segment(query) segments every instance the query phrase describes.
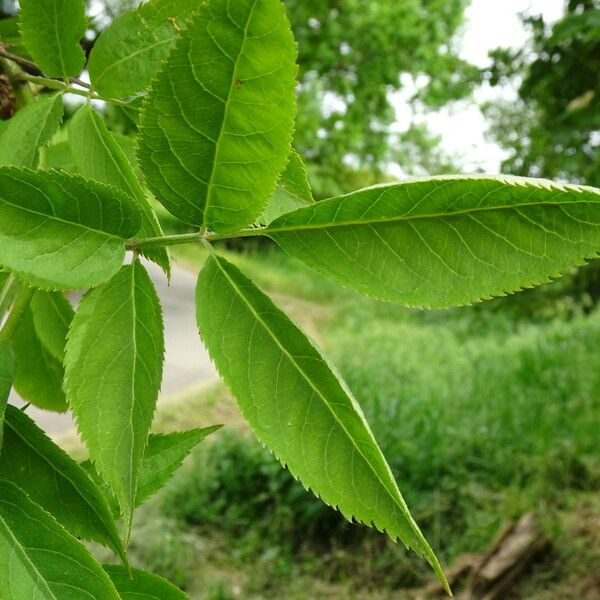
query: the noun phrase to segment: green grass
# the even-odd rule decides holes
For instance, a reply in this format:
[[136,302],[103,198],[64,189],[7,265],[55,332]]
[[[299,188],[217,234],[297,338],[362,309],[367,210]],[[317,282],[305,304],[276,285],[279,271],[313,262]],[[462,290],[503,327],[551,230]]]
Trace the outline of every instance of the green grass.
[[[420,312],[360,298],[327,282],[279,253],[270,250],[246,256],[227,254],[260,285],[277,295],[301,298],[309,306],[328,307],[317,336],[361,403],[411,509],[436,550],[449,564],[461,553],[483,550],[504,522],[536,509],[555,547],[522,587],[522,598],[586,598],[572,582],[578,577],[591,586],[584,573],[600,572],[600,530],[597,499],[600,488],[600,369],[595,365],[600,345],[600,314],[547,309],[531,317],[535,297],[527,299],[527,311],[519,311],[514,299],[492,305],[438,312]],[[429,576],[428,567],[369,528],[346,524],[339,515],[305,492],[243,428],[231,411],[231,400],[218,388],[181,404],[166,420],[168,428],[176,428],[179,411],[186,426],[197,413],[206,425],[209,414],[232,419],[235,431],[224,431],[198,450],[170,485],[139,516],[138,523],[163,522],[173,546],[142,542],[141,547],[156,550],[136,553],[140,563],[174,578],[191,591],[192,598],[404,598],[397,588],[417,585]],[[177,249],[177,256],[196,268],[202,260],[201,248]],[[157,538],[158,533],[140,525],[142,540]],[[581,518],[590,524],[584,536],[576,527]],[[185,566],[180,571],[169,555],[180,555]],[[180,540],[185,548],[194,547],[191,557],[178,547]],[[307,593],[317,584],[319,592]]]

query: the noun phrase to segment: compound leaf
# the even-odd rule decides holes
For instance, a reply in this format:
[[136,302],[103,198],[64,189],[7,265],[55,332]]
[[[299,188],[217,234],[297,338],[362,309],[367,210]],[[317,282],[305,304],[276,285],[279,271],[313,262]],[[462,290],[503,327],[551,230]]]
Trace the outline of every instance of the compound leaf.
[[3,439],[3,421],[8,399],[16,372],[16,361],[11,346],[4,342],[0,342],[0,456],[2,455]]
[[129,531],[141,464],[144,454],[162,377],[164,346],[162,316],[156,291],[146,271],[138,260],[132,264],[124,266],[110,281],[86,294],[78,307],[69,332],[66,351],[67,397],[75,417],[78,429],[88,448],[95,467],[114,492],[118,500]]
[[13,338],[13,348],[17,364],[17,369],[14,384],[15,389],[21,398],[43,409],[58,412],[64,412],[68,409],[63,389],[64,369],[61,360],[56,358],[43,346],[38,337],[35,328],[31,309],[28,309],[24,315],[20,325]]
[[429,561],[445,584],[445,579],[437,559],[411,516],[388,466],[355,399],[316,347],[296,325],[264,294],[235,267],[220,257],[211,255],[200,275],[196,292],[197,320],[201,336],[220,374],[235,396],[241,411],[261,442],[268,446],[293,475],[328,504],[338,508],[349,519],[353,518],[386,531],[393,540],[399,539]]
[[581,186],[560,185],[548,181],[505,176],[499,177],[443,177],[373,187],[289,213],[272,222],[264,231],[288,253],[348,287],[378,298],[420,307],[443,307],[467,304],[544,283],[573,266],[582,264],[600,250],[600,190]]
[[274,193],[262,214],[258,219],[259,223],[266,225],[282,215],[302,207],[308,206],[314,203],[310,186],[308,180],[306,169],[299,154],[294,151],[292,151],[287,165],[280,178]]
[[45,95],[25,106],[14,115],[7,123],[6,129],[0,134],[0,165],[7,165],[29,167],[36,167],[39,148],[47,144],[58,129],[62,120],[63,112],[62,95]]
[[20,0],[20,27],[23,40],[33,59],[47,76],[59,78],[77,77],[81,72],[85,62],[85,54],[80,44],[80,40],[84,37],[87,26],[84,0]]
[[26,414],[10,404],[6,410],[5,424],[4,445],[0,454],[0,478],[12,482],[19,487],[34,501],[54,516],[66,529],[79,538],[97,541],[111,548],[125,560],[123,547],[107,501],[101,491],[82,468],[48,437]]
[[288,159],[295,115],[295,45],[283,4],[278,0],[213,0],[200,6],[198,13],[178,38],[169,58],[155,80],[144,103],[141,120],[138,157],[149,187],[169,211],[184,222],[223,232],[232,231],[254,222],[263,210]]
[[63,528],[51,515],[36,504],[17,486],[7,481],[0,481],[0,578],[0,588],[4,597],[18,599],[53,600],[87,600],[94,598],[105,600],[119,600],[119,596],[109,578],[85,547]]
[[37,336],[45,350],[51,354],[54,358],[62,363],[64,358],[64,351],[68,329],[74,314],[72,306],[62,293],[54,292],[48,292],[36,290],[32,298],[30,306],[35,330]]
[[[114,186],[126,192],[137,204],[141,213],[141,227],[138,233],[140,237],[158,237],[163,234],[157,218],[149,203],[145,193],[136,176],[129,160],[112,134],[107,128],[103,120],[88,103],[79,109],[73,117],[69,126],[69,139],[75,163],[79,173],[85,177]],[[148,258],[156,262],[169,276],[170,270],[170,261],[166,248],[158,248],[143,253]]]
[[118,592],[122,600],[189,600],[187,595],[168,581],[154,574],[136,569],[129,570],[124,567],[115,565],[104,565],[103,567],[109,576]]
[[140,229],[139,208],[119,190],[63,172],[35,172],[25,168],[0,167],[0,266],[9,268],[32,286],[44,289],[77,289],[95,286],[107,280],[119,270],[125,255],[125,241]]
[[101,33],[92,50],[88,66],[91,81],[97,91],[106,96],[118,98],[131,96],[145,89],[150,83],[172,46],[178,31],[184,27],[186,21],[199,5],[198,0],[151,0],[135,10],[127,11],[119,16]]

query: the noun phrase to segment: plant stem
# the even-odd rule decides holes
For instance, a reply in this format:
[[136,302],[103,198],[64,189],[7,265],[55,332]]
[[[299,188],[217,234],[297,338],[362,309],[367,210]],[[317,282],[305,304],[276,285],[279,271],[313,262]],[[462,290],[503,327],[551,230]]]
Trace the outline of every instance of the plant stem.
[[12,301],[13,296],[15,290],[18,285],[18,280],[13,274],[9,275],[4,284],[0,290],[0,323],[3,318],[5,313],[8,309]]
[[138,251],[153,248],[180,245],[197,242],[205,241],[209,242],[214,241],[234,239],[262,235],[262,229],[258,228],[240,230],[229,234],[204,233],[198,232],[187,234],[181,234],[140,239],[141,240],[129,240],[126,245],[127,250]]
[[174,235],[166,236],[162,236],[137,240],[131,240],[127,242],[126,247],[128,250],[137,251],[153,248],[179,245],[201,241],[202,237],[201,233],[195,232],[196,233]]
[[20,324],[33,296],[34,290],[35,289],[25,286],[17,298],[9,315],[0,333],[0,342],[10,343],[11,342]]
[[249,229],[244,229],[228,234],[224,234],[210,233],[205,236],[205,239],[209,241],[216,241],[233,239],[259,236],[263,235],[263,228],[251,228]]
[[131,110],[140,111],[137,107],[132,106],[127,102],[116,99],[103,97],[92,93],[89,85],[86,84],[86,90],[82,90],[74,87],[62,81],[42,77],[34,76],[23,73],[20,77],[23,80],[37,85],[64,92],[79,95],[94,100],[100,100],[120,106],[124,106]]
[[[41,76],[42,72],[36,64],[24,58],[14,54],[8,51],[6,46],[0,44],[0,56],[13,62],[19,66],[27,73],[31,75]],[[73,77],[68,80],[74,84],[90,89],[91,85],[76,77]]]

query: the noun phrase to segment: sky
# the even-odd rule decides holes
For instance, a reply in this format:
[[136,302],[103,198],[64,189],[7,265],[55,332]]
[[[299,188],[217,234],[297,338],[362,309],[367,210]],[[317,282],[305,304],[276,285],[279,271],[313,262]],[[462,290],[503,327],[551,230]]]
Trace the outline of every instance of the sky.
[[[542,14],[548,22],[557,21],[564,13],[564,0],[473,0],[466,13],[467,21],[465,31],[460,45],[461,57],[478,66],[484,67],[490,64],[487,52],[498,47],[522,47],[528,39],[528,34],[519,17],[519,13]],[[442,146],[449,154],[459,156],[459,164],[464,164],[466,172],[481,168],[489,174],[498,174],[503,153],[499,146],[485,139],[486,122],[479,108],[472,102],[459,102],[453,107],[428,116],[426,121],[430,129],[442,137]],[[479,103],[499,96],[514,97],[515,90],[484,87],[476,93],[475,102]],[[400,93],[394,102],[396,109],[399,127],[411,117],[407,112],[405,99]]]

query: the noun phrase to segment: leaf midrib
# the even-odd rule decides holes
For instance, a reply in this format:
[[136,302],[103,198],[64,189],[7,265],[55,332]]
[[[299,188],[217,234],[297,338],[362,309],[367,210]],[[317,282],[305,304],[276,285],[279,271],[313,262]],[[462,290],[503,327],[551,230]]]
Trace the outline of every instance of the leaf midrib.
[[[598,201],[591,200],[552,202],[532,202],[513,205],[502,205],[479,207],[444,213],[432,213],[421,215],[402,215],[390,217],[384,217],[373,219],[341,221],[333,221],[325,223],[311,223],[289,226],[273,227],[269,226],[263,229],[257,229],[257,235],[261,234],[265,235],[299,231],[362,226],[403,222],[408,222],[416,220],[438,219],[449,218],[477,213],[507,210],[518,210],[523,208],[553,206],[560,206],[590,204],[600,204],[600,195]],[[328,202],[323,201],[315,205],[314,210],[318,210]],[[307,210],[314,207],[307,207],[298,210]],[[336,197],[335,202],[340,201]],[[289,215],[283,215],[282,219]]]
[[53,0],[53,5],[54,9],[53,13],[54,17],[54,35],[57,45],[57,50],[59,55],[59,59],[61,64],[62,75],[65,79],[68,77],[67,70],[65,64],[63,53],[63,48],[58,33],[58,12],[56,2],[56,0]]
[[131,435],[128,454],[129,458],[129,467],[127,476],[129,481],[128,492],[128,507],[121,507],[124,514],[127,518],[126,528],[127,527],[126,539],[129,540],[133,515],[133,511],[132,507],[135,501],[135,497],[136,491],[133,484],[133,450],[135,443],[135,434],[133,424],[133,412],[136,396],[135,392],[136,370],[138,365],[137,356],[137,318],[136,295],[136,269],[139,264],[136,260],[131,267],[131,297],[132,319],[132,357],[131,398],[129,414],[129,424]]
[[[229,112],[232,101],[231,100],[237,78],[237,73],[240,60],[244,53],[248,37],[248,31],[258,0],[254,0],[243,31],[243,40],[234,64],[230,85],[225,104],[225,109],[219,133],[217,139],[211,173],[206,192],[206,202],[203,213],[203,228],[207,227],[207,219],[209,210],[211,203],[212,190],[214,186],[214,179],[221,152],[221,145],[224,134],[225,126],[228,121]],[[215,19],[211,12],[211,22]],[[228,18],[233,22],[233,20],[228,14]]]
[[[132,194],[141,205],[141,198],[145,199],[143,192],[132,170],[122,166],[121,161],[127,160],[118,144],[113,138],[109,138],[114,144],[112,150],[103,133],[104,133],[100,128],[97,119],[101,118],[90,108],[90,116],[93,127],[101,143],[114,166],[128,186]],[[119,160],[115,157],[118,153]]]
[[[358,453],[369,467],[392,500],[394,504],[398,506],[413,530],[414,528],[414,523],[406,508],[391,492],[381,478],[371,463],[356,444],[352,437],[328,402],[326,398],[323,394],[313,383],[311,379],[304,371],[290,353],[281,343],[275,334],[256,311],[241,289],[237,285],[222,266],[218,257],[213,257],[218,267],[232,287],[242,299],[250,311],[267,332],[283,353],[322,400],[324,404],[329,410],[341,429],[346,435]],[[422,536],[417,530],[414,532],[418,540],[421,541]]]
[[0,205],[3,203],[18,210],[22,210],[34,215],[42,217],[46,219],[84,230],[84,231],[97,233],[116,240],[125,242],[125,238],[119,236],[105,231],[106,230],[99,229],[79,223],[63,219],[54,215],[50,215],[36,211],[24,206],[15,204],[0,196]]

